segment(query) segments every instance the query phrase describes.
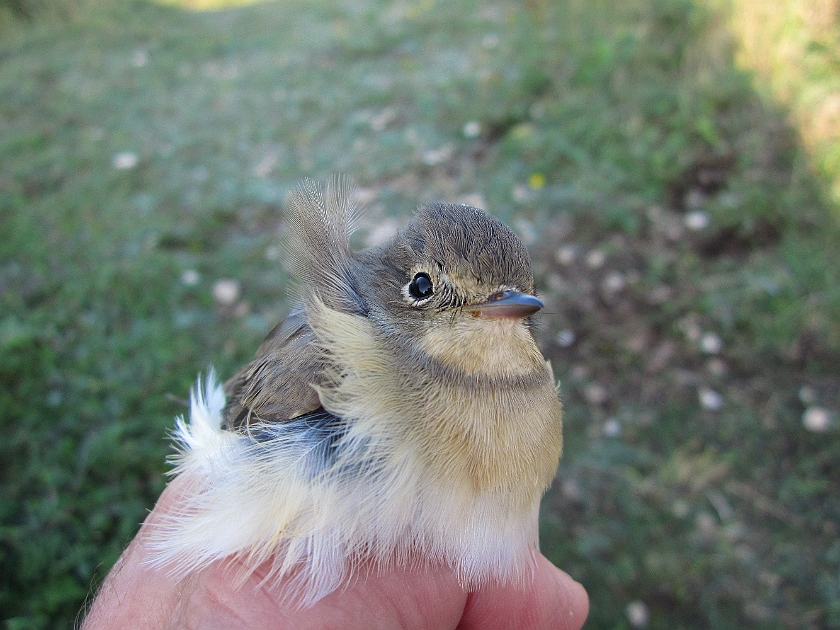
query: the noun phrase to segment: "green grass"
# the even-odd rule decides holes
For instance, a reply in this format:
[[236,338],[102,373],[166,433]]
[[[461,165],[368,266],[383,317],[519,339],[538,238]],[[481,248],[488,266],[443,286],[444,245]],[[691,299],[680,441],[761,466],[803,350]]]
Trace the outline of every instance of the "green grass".
[[[407,215],[423,199],[477,200],[529,238],[539,286],[548,306],[537,333],[561,380],[566,413],[566,450],[555,486],[543,504],[543,550],[587,587],[593,602],[588,628],[631,628],[626,607],[645,605],[651,628],[840,628],[840,441],[840,260],[831,175],[801,146],[786,110],[732,61],[739,46],[728,30],[728,15],[692,0],[531,2],[522,10],[506,3],[440,2],[373,3],[290,0],[205,14],[142,2],[80,3],[60,23],[49,16],[0,23],[0,424],[4,438],[0,446],[0,616],[8,629],[71,627],[86,597],[108,570],[163,487],[168,432],[197,373],[212,364],[225,376],[249,359],[262,337],[287,308],[286,275],[276,257],[284,195],[303,177],[345,172],[361,185],[369,206],[360,245],[378,222]],[[801,414],[814,406],[834,412],[834,425],[824,434],[805,430]],[[211,288],[224,277],[240,281],[242,294],[233,306],[214,302]],[[700,391],[718,392],[724,405],[716,412],[699,404]],[[685,226],[691,211],[704,212],[710,225],[696,231]],[[702,351],[704,332],[722,340],[717,355]],[[558,342],[560,331],[573,331],[574,343]],[[480,123],[477,137],[463,132],[470,122]],[[197,271],[197,283],[183,282],[184,271]]]

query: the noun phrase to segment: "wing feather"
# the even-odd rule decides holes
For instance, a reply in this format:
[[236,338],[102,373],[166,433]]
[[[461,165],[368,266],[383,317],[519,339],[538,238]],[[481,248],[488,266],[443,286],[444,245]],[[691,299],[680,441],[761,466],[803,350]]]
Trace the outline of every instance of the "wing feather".
[[228,399],[224,412],[225,426],[230,430],[245,432],[250,424],[258,422],[284,422],[319,409],[322,405],[313,386],[318,384],[323,361],[315,343],[315,336],[308,324],[303,310],[299,309],[292,312],[273,329],[256,353],[256,358],[225,383],[225,389]]

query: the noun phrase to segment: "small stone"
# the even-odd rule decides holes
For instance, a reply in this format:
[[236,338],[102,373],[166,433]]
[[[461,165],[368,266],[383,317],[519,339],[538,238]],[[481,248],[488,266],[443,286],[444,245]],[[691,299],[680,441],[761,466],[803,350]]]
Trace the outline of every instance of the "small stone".
[[728,367],[724,360],[717,357],[709,359],[706,364],[707,370],[713,375],[718,377],[723,376],[728,372]]
[[588,377],[589,371],[585,364],[577,364],[572,367],[571,375],[573,380],[580,381],[585,379]]
[[801,387],[798,393],[798,396],[801,402],[806,405],[814,405],[817,401],[817,393],[813,387],[806,385]]
[[564,497],[573,500],[579,500],[583,498],[583,493],[577,481],[573,479],[564,479],[561,483],[561,491]]
[[472,139],[479,137],[481,135],[482,129],[481,124],[477,121],[468,121],[463,127],[462,132],[465,138]]
[[525,245],[529,245],[535,242],[538,236],[537,230],[534,223],[524,217],[517,217],[513,222],[513,227]]
[[603,290],[607,293],[615,293],[620,291],[626,286],[626,280],[624,275],[621,272],[615,271],[608,274],[604,279],[602,284]]
[[574,331],[568,329],[561,331],[555,336],[555,340],[558,345],[562,347],[569,347],[575,343],[576,337]]
[[194,269],[187,269],[182,272],[181,277],[181,281],[184,285],[189,286],[194,286],[198,284],[200,280],[200,274]]
[[488,50],[492,50],[496,48],[500,44],[500,39],[498,35],[494,33],[488,33],[483,36],[482,41],[482,46]]
[[353,199],[358,206],[364,207],[374,202],[378,196],[376,189],[372,188],[357,187],[353,191]]
[[558,293],[563,293],[567,291],[569,284],[563,277],[562,275],[555,273],[551,273],[546,278],[546,283],[551,292]]
[[575,261],[577,254],[577,247],[574,245],[564,245],[555,252],[554,259],[560,264],[567,266],[571,264]]
[[688,317],[679,322],[679,324],[688,340],[692,342],[697,342],[703,334],[700,326],[692,317]]
[[192,170],[192,176],[195,181],[199,183],[202,183],[208,180],[211,174],[209,169],[203,165],[199,165]]
[[718,529],[718,525],[716,520],[712,515],[705,512],[700,512],[695,518],[695,525],[702,535],[706,538],[710,538],[715,535]]
[[646,604],[641,601],[637,600],[629,603],[626,608],[626,613],[629,623],[635,628],[643,628],[647,626],[649,622],[649,610]]
[[139,159],[136,153],[130,152],[121,152],[114,155],[112,159],[112,167],[118,170],[128,170],[136,167],[139,162]]
[[703,408],[712,411],[717,411],[721,409],[725,403],[722,395],[714,390],[706,387],[702,387],[698,391],[699,402]]
[[585,397],[590,404],[595,405],[600,405],[607,401],[608,394],[606,388],[598,384],[591,384],[586,389],[584,393]]
[[380,221],[374,226],[370,230],[365,240],[368,247],[374,247],[383,244],[396,234],[399,228],[399,223],[393,218],[388,217]]
[[674,294],[673,288],[667,285],[660,285],[650,290],[647,294],[647,299],[651,304],[656,305],[666,302],[672,298]]
[[268,153],[261,158],[259,162],[255,166],[253,171],[256,176],[260,178],[266,178],[271,174],[278,162],[278,156],[272,153]]
[[52,408],[56,408],[60,406],[63,401],[64,397],[62,392],[57,389],[53,389],[47,393],[46,400],[47,405]]
[[719,354],[723,347],[723,343],[721,339],[717,334],[710,332],[703,334],[700,341],[700,345],[703,352],[707,354]]
[[423,163],[429,166],[435,166],[444,163],[452,157],[454,153],[454,147],[451,145],[445,145],[437,149],[429,149],[423,152],[421,159]]
[[589,268],[594,270],[599,268],[603,266],[606,261],[606,256],[603,251],[597,249],[593,249],[587,254],[586,259],[586,263]]
[[678,221],[665,221],[663,228],[662,228],[667,239],[673,242],[678,242],[683,239],[685,230],[683,226]]
[[145,66],[148,64],[149,58],[148,52],[144,50],[138,50],[133,53],[131,62],[134,67],[140,68]]
[[212,293],[215,300],[220,304],[225,306],[229,306],[235,303],[239,297],[240,293],[240,285],[238,281],[233,279],[222,279],[215,282],[213,286]]
[[688,229],[696,232],[704,229],[709,226],[711,221],[708,213],[701,211],[693,211],[686,214],[684,221],[685,225]]
[[834,416],[831,411],[825,408],[816,406],[811,406],[806,409],[802,416],[802,422],[804,427],[809,431],[817,433],[823,433],[829,430],[833,424]]
[[518,184],[513,187],[511,192],[511,196],[512,200],[518,203],[523,203],[529,200],[531,196],[531,192],[527,186],[523,184]]
[[604,424],[602,429],[603,433],[606,437],[614,438],[621,436],[622,428],[619,420],[615,418],[608,418]]
[[397,112],[394,108],[387,107],[378,114],[374,116],[370,119],[370,126],[373,131],[378,132],[384,131],[389,126],[396,121],[398,117]]
[[487,210],[488,206],[486,199],[479,193],[468,193],[458,199],[459,203],[481,209]]

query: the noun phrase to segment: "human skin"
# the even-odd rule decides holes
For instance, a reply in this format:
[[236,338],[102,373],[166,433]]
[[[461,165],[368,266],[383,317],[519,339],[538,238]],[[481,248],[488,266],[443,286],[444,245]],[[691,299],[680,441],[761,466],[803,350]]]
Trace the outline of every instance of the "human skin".
[[242,584],[235,583],[236,563],[216,563],[179,581],[168,576],[165,570],[145,564],[150,554],[146,540],[150,526],[178,499],[177,479],[164,492],[137,535],[106,578],[82,626],[82,630],[112,630],[130,628],[138,630],[240,628],[315,630],[331,628],[377,630],[419,630],[466,629],[579,630],[588,614],[588,599],[584,588],[538,553],[535,559],[532,573],[524,585],[489,585],[475,592],[464,591],[451,568],[441,565],[362,572],[345,588],[334,591],[309,608],[292,607],[283,601],[283,582],[261,584],[263,573],[258,569]]

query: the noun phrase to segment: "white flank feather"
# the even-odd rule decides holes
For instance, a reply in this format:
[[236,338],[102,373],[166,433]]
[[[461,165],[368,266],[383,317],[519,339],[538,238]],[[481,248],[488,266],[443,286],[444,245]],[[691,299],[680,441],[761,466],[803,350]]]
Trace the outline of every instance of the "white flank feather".
[[178,579],[220,560],[237,558],[246,568],[240,579],[268,561],[267,581],[287,580],[290,604],[309,605],[347,582],[360,560],[382,568],[394,563],[446,562],[454,567],[464,586],[474,587],[488,581],[521,581],[527,574],[537,542],[538,497],[529,509],[513,514],[499,508],[507,498],[489,493],[479,495],[457,487],[446,493],[434,492],[440,485],[422,475],[422,469],[409,449],[397,449],[360,429],[365,423],[346,423],[333,461],[323,465],[323,429],[303,427],[294,421],[251,427],[251,435],[241,435],[222,429],[223,389],[212,370],[192,393],[189,424],[182,417],[176,421],[174,474],[188,478],[191,484],[176,511],[166,514],[150,532],[151,564],[164,567]]

